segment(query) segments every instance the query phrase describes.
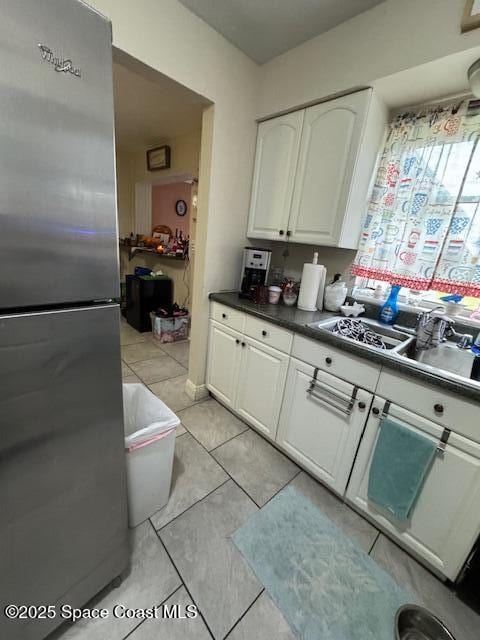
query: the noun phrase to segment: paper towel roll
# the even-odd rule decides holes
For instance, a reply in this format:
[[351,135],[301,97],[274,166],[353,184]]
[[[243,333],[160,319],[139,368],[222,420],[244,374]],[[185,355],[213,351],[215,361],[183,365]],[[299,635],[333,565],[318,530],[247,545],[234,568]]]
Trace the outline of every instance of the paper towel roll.
[[321,278],[318,292],[316,305],[318,310],[321,311],[323,310],[324,300],[324,293],[326,282],[326,277],[327,273],[326,268],[322,265],[318,265],[322,267],[323,271]]
[[305,263],[303,269],[301,284],[297,306],[300,310],[309,311],[317,311],[317,298],[319,293],[319,289],[322,279],[325,280],[324,267],[321,265],[309,263]]

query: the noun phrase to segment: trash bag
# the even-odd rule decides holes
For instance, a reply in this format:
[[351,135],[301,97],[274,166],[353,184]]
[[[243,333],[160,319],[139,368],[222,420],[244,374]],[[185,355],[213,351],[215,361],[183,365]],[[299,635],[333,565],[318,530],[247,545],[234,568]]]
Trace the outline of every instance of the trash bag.
[[155,441],[177,427],[180,423],[179,418],[158,398],[142,384],[134,383],[123,383],[123,390],[124,427],[125,441],[125,448],[130,451]]

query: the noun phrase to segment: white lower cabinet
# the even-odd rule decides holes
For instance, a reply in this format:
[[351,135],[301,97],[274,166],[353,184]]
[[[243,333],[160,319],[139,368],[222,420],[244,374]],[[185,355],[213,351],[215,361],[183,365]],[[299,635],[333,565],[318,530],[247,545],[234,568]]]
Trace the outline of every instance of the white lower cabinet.
[[[210,324],[207,372],[207,386],[216,398],[254,428],[273,441],[288,455],[353,506],[439,575],[456,580],[480,533],[480,445],[473,418],[475,405],[454,397],[439,395],[438,391],[387,371],[380,372],[370,363],[365,363],[318,343],[290,333],[283,329],[216,304]],[[445,452],[436,454],[408,522],[399,522],[368,501],[368,478],[386,399],[359,386],[384,389],[389,398],[388,416],[438,443],[446,426],[451,429]],[[317,369],[302,359],[320,363]],[[340,375],[350,378],[351,382],[340,379]]]
[[277,426],[284,393],[285,382],[288,368],[289,356],[275,349],[267,347],[249,338],[243,338],[242,355],[238,384],[238,393],[236,401],[236,410],[243,419],[254,426],[265,435],[274,441],[276,436]]
[[[379,431],[379,427],[385,402],[383,398],[375,397],[372,411],[379,410],[378,414],[371,412],[347,489],[347,500],[377,523],[401,544],[426,562],[433,569],[452,580],[456,579],[480,531],[480,444],[451,432],[445,453],[437,453],[420,493],[409,520],[403,523],[392,521],[391,516],[386,517],[379,508],[370,503],[367,496],[369,471]],[[438,443],[443,433],[443,426],[419,416],[395,404],[391,404],[388,413],[389,417],[426,436]]]
[[237,383],[241,353],[240,347],[242,336],[243,335],[214,321],[210,321],[209,344],[207,371],[207,387],[222,403],[231,408],[233,408],[236,396],[237,388]]
[[224,326],[214,321],[210,321],[209,351],[207,370],[207,387],[219,401],[233,410],[248,423],[256,428],[271,440],[275,440],[279,415],[283,397],[289,359],[289,355],[259,342]]
[[[277,442],[287,453],[338,494],[344,493],[373,396],[368,392],[325,372],[319,370],[301,361],[291,358],[287,379],[286,389],[277,436]],[[310,386],[316,371],[316,380],[313,390]]]

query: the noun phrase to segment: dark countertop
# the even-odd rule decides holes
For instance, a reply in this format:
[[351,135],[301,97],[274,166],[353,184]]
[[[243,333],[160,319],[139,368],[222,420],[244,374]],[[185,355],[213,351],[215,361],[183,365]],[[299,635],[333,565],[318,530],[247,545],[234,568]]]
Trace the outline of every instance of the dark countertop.
[[328,312],[306,312],[299,310],[296,306],[288,307],[282,304],[274,305],[258,305],[249,300],[240,298],[237,292],[219,292],[210,294],[210,299],[270,322],[307,337],[333,346],[337,348],[389,368],[393,369],[422,382],[440,387],[469,399],[480,402],[480,384],[446,372],[436,371],[398,354],[394,354],[372,348],[353,341],[346,340],[326,330],[312,329],[306,325],[339,314]]

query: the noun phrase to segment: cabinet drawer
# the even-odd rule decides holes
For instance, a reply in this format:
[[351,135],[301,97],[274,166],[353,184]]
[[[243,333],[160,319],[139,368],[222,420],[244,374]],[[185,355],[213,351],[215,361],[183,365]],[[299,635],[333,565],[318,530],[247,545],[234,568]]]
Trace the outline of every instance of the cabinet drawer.
[[291,349],[293,338],[293,333],[270,323],[251,316],[247,315],[245,324],[244,333],[248,336],[262,343],[289,354]]
[[211,306],[210,315],[211,318],[233,329],[242,333],[244,332],[245,314],[233,308],[220,304],[216,302],[212,302]]
[[478,418],[480,404],[451,394],[439,387],[435,387],[401,375],[395,372],[384,369],[380,376],[377,389],[378,394],[408,409],[452,430],[457,433],[480,443],[480,428]]
[[312,365],[312,366],[371,391],[375,390],[380,374],[380,367],[363,359],[320,342],[303,337],[299,335],[295,335],[293,343],[292,356]]

